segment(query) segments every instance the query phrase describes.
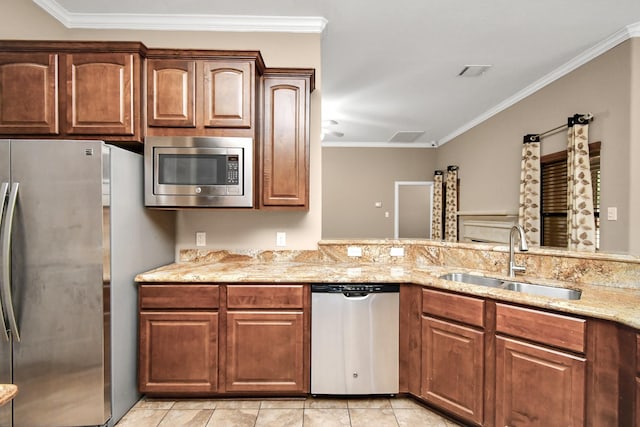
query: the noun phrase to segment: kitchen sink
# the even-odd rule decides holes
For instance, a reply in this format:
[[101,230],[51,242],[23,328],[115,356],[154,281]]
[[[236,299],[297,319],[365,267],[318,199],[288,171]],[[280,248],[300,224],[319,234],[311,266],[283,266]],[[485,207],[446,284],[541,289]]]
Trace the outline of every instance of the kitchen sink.
[[563,288],[534,284],[518,282],[506,282],[501,288],[503,289],[530,294],[562,299],[575,300],[579,300],[581,297],[581,291],[572,289]]
[[579,300],[581,297],[581,291],[577,290],[522,282],[509,281],[491,277],[481,276],[465,273],[450,273],[440,276],[440,279],[502,289],[529,294],[569,300]]
[[492,287],[499,287],[505,283],[503,280],[495,278],[475,275],[464,273],[449,273],[444,275],[440,276],[440,280],[441,279],[472,284],[483,286]]

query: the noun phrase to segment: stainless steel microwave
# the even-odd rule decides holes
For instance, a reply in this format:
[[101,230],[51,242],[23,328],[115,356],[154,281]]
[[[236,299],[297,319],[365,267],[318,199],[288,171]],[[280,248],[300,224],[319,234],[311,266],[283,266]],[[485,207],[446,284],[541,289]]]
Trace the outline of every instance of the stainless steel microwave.
[[253,207],[253,139],[238,137],[146,137],[144,155],[145,165],[145,205],[151,207],[177,208],[184,207]]

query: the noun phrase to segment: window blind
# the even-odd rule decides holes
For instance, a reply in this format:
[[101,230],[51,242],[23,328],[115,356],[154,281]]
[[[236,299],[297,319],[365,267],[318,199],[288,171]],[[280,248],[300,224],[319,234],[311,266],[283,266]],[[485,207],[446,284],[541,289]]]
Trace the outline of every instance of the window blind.
[[[541,245],[546,246],[566,248],[568,246],[567,227],[567,155],[566,150],[541,157],[541,216],[542,220]],[[596,248],[599,248],[599,240],[600,186],[600,142],[589,144],[591,174],[593,190],[593,199],[596,228]]]

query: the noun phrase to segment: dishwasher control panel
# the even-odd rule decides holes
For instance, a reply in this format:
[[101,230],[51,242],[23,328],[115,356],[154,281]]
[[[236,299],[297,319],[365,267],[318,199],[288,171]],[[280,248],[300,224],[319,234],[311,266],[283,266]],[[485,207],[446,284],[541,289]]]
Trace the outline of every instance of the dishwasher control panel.
[[361,284],[349,283],[347,284],[313,284],[311,288],[311,293],[335,293],[358,292],[367,294],[370,293],[390,293],[399,292],[399,284]]

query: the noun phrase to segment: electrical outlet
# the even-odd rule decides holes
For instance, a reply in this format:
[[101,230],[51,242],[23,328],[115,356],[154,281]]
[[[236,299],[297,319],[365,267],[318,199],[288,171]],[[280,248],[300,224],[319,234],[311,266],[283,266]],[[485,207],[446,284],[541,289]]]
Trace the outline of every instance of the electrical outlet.
[[611,221],[617,221],[617,208],[615,207],[608,207],[607,210],[607,219]]
[[355,246],[351,246],[347,248],[347,255],[350,257],[361,257],[362,255],[362,248],[360,247]]
[[206,246],[206,232],[196,232],[196,246],[200,247],[205,246]]
[[286,232],[276,232],[276,246],[281,247],[287,246],[286,245]]
[[390,256],[395,257],[404,257],[404,248],[402,247],[392,247],[390,250]]

